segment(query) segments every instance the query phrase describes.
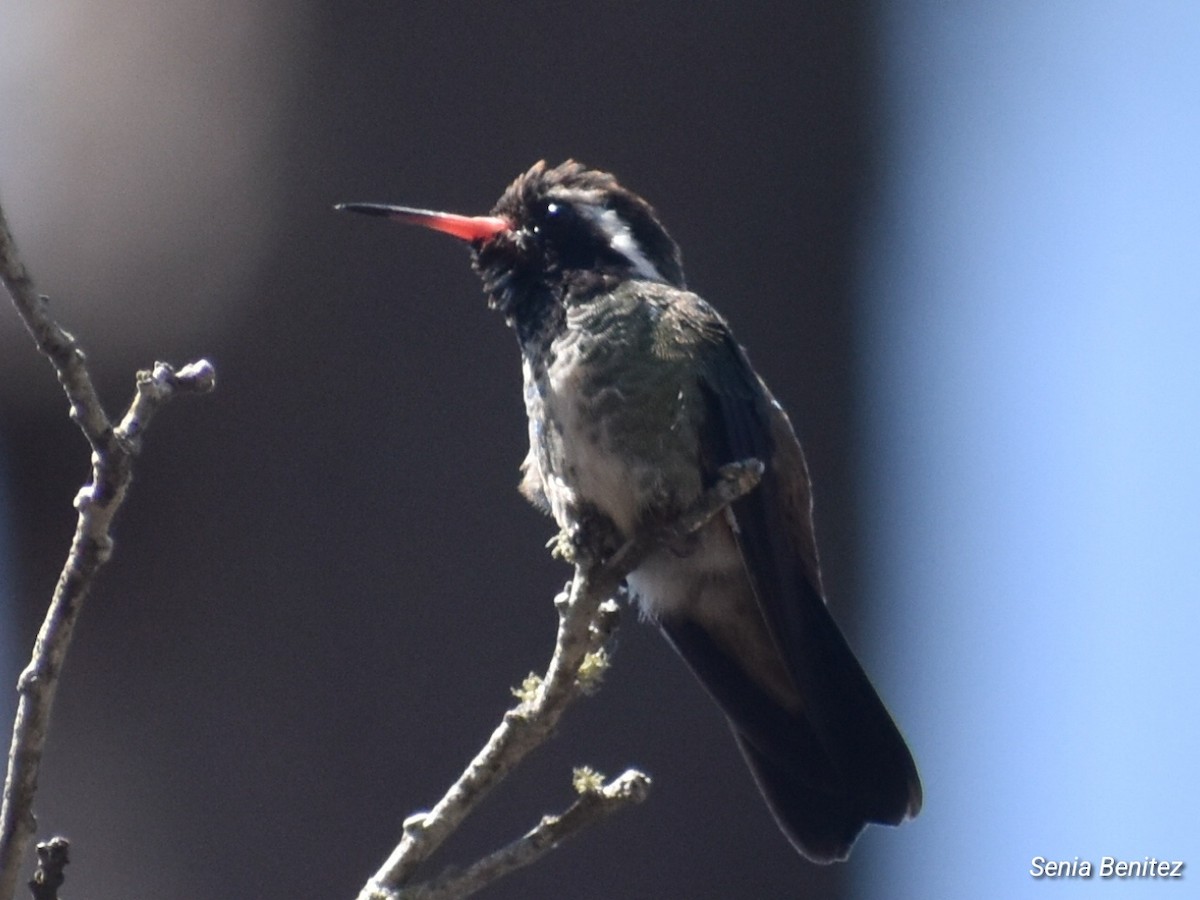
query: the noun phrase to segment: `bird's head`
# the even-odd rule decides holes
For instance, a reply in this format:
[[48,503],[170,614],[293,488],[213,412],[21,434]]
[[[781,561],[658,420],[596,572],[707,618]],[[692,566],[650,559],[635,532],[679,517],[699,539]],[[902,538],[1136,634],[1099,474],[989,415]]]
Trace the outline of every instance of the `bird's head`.
[[475,269],[480,274],[490,301],[519,332],[533,329],[571,296],[578,296],[634,278],[655,281],[682,288],[684,284],[680,250],[645,200],[620,185],[612,175],[569,161],[550,169],[541,161],[516,179],[505,191],[489,215],[473,217],[379,204],[343,204],[339,208],[383,216],[450,234],[472,245]]

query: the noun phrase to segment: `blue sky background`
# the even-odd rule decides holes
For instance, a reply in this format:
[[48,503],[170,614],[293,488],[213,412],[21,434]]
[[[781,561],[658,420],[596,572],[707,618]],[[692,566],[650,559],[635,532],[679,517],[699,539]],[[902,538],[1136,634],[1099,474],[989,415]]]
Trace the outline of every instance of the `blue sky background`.
[[[893,898],[1095,895],[1100,880],[1044,883],[1029,876],[1030,859],[1166,858],[1199,866],[1200,716],[1195,665],[1200,608],[1200,8],[1190,3],[901,3],[886,8],[883,84],[889,137],[881,199],[868,247],[866,389],[871,405],[867,446],[870,610],[878,610],[876,642],[907,673],[895,703],[922,765],[928,804],[916,824],[869,845],[874,865],[857,871],[863,895]],[[1125,881],[1103,895],[1183,897],[1187,886]]]

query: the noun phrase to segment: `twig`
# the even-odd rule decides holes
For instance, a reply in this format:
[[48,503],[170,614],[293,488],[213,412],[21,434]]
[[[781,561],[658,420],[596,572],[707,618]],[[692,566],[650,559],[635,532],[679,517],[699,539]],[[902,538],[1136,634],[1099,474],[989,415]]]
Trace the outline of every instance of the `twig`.
[[69,843],[65,838],[56,837],[46,842],[39,842],[37,846],[38,867],[28,884],[34,900],[58,900],[58,889],[65,881],[65,867],[69,862]]
[[0,209],[0,276],[26,326],[39,348],[53,363],[71,405],[71,415],[94,448],[103,445],[111,435],[111,427],[87,370],[85,356],[71,335],[61,329],[45,310],[46,298],[36,295],[32,281],[19,256],[1,207]]
[[655,548],[697,531],[731,503],[753,489],[761,478],[763,466],[757,459],[725,465],[716,484],[676,521],[632,538],[607,560],[588,555],[576,560],[574,578],[555,602],[560,614],[554,654],[544,677],[524,702],[508,712],[485,746],[431,811],[412,816],[405,822],[402,839],[382,867],[361,890],[358,900],[395,900],[421,864],[451,835],[474,808],[525,756],[549,737],[567,706],[588,688],[579,678],[581,665],[602,645],[607,630],[596,619],[602,603],[616,592],[624,579]]
[[519,839],[474,863],[462,872],[448,871],[425,884],[399,891],[396,900],[458,900],[474,894],[513,871],[536,862],[553,849],[585,828],[629,806],[643,802],[650,788],[650,779],[640,771],[630,769],[607,784],[581,790],[579,799],[560,815],[543,817],[537,826]]
[[13,730],[0,819],[0,900],[13,900],[18,870],[37,827],[32,808],[51,710],[59,676],[79,612],[95,576],[112,553],[111,523],[126,494],[132,475],[132,460],[140,452],[143,432],[154,413],[176,393],[207,393],[215,387],[215,372],[210,363],[203,359],[176,371],[166,363],[156,363],[152,370],[137,372],[135,397],[115,428],[106,414],[89,375],[84,354],[73,336],[61,328],[49,313],[46,298],[36,295],[0,209],[0,278],[38,348],[53,364],[71,407],[71,415],[91,446],[92,479],[74,498],[78,515],[76,531],[28,666],[18,681],[19,704]]

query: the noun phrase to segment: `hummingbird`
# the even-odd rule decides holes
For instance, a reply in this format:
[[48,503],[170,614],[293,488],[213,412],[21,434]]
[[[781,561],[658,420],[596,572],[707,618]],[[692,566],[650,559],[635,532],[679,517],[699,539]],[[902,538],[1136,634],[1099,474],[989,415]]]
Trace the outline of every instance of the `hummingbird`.
[[648,203],[609,174],[570,160],[552,168],[542,160],[512,182],[488,215],[470,216],[376,203],[349,203],[337,207],[440,231],[467,243],[488,300],[514,331],[520,348],[530,448],[522,466],[521,493],[553,517],[566,538],[607,533],[615,548],[649,526],[670,522],[697,501],[726,464],[757,458],[764,466],[760,484],[692,535],[654,550],[625,578],[628,593],[683,659],[724,714],[759,788],[782,831],[801,854],[819,864],[844,860],[866,823],[898,824],[921,810],[922,790],[916,766],[904,739],[827,608],[819,569],[808,467],[789,418],[753,368],[722,314],[686,287],[680,250]]

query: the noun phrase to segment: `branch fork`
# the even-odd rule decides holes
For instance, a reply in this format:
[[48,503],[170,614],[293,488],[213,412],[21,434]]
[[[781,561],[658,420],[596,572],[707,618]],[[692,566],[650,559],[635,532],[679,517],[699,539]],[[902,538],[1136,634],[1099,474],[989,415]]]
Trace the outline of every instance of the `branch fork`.
[[204,394],[215,389],[215,372],[208,360],[199,360],[176,371],[167,363],[157,362],[151,370],[137,373],[134,399],[115,427],[105,412],[87,369],[86,357],[74,336],[62,328],[51,315],[47,297],[36,294],[0,208],[0,278],[34,342],[53,365],[70,405],[70,416],[91,446],[91,480],[76,495],[74,505],[78,513],[76,531],[30,661],[17,682],[19,698],[0,813],[0,900],[13,900],[20,866],[36,830],[33,803],[50,716],[59,677],[78,615],[97,573],[109,559],[112,551],[111,522],[123,501],[132,478],[132,465],[141,448],[143,433],[154,413],[177,394]]
[[439,848],[481,801],[523,758],[552,734],[564,710],[581,695],[595,689],[596,671],[588,672],[589,661],[602,673],[605,662],[597,660],[616,625],[617,605],[610,598],[619,591],[626,576],[652,551],[695,533],[736,500],[753,490],[763,475],[763,462],[752,458],[723,467],[715,484],[675,521],[634,537],[605,559],[582,548],[574,557],[574,577],[555,599],[559,622],[554,654],[544,676],[530,679],[514,693],[520,698],[466,769],[431,810],[408,817],[399,844],[358,895],[358,900],[443,900],[468,896],[515,869],[530,864],[583,828],[644,799],[650,787],[649,777],[631,769],[606,784],[598,777],[577,779],[581,797],[560,815],[547,817],[524,836],[461,871],[451,867],[424,884],[410,884],[419,866]]

